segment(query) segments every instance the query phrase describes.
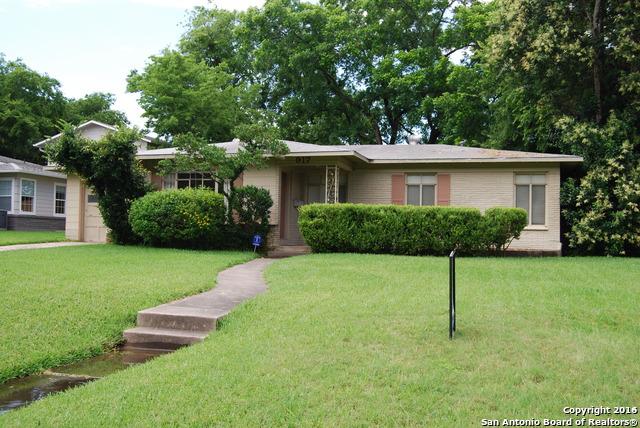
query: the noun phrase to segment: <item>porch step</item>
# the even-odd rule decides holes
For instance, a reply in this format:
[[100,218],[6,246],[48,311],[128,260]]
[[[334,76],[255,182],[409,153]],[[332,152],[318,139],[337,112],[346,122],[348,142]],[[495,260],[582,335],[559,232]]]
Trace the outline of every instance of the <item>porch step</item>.
[[294,256],[307,254],[311,253],[311,248],[306,245],[282,245],[274,248],[268,252],[268,258],[282,258]]
[[217,322],[220,317],[212,315],[210,310],[204,310],[201,308],[161,306],[161,307],[139,311],[137,317],[137,326],[161,329],[183,330],[190,331],[208,332],[216,329]]
[[124,337],[129,347],[135,348],[158,349],[176,349],[180,347],[196,343],[201,342],[207,337],[208,332],[191,331],[187,330],[166,329],[149,327],[135,327],[124,331]]

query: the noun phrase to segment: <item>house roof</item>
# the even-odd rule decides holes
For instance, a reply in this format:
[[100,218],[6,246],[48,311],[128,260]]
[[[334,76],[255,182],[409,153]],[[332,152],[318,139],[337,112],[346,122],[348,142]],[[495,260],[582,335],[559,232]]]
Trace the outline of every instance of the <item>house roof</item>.
[[63,179],[66,179],[66,175],[52,171],[46,170],[44,166],[24,161],[3,156],[0,156],[0,174],[15,174],[19,173]]
[[[106,124],[95,120],[90,120],[77,126],[75,130],[81,130],[88,127],[92,126],[96,126],[104,128],[114,132],[117,128],[111,125]],[[59,133],[39,142],[34,144],[35,147],[40,148],[45,145],[59,138],[63,134]],[[153,139],[147,136],[143,136],[142,140],[148,143],[153,141]]]
[[[290,141],[284,141],[289,149],[289,153],[284,157],[310,156],[327,156],[354,157],[366,163],[377,164],[418,163],[466,163],[549,162],[576,163],[582,162],[582,158],[578,156],[480,148],[437,144],[409,145],[319,145]],[[139,151],[137,156],[141,159],[158,159],[174,157],[176,152],[175,147],[151,150]],[[214,145],[223,148],[230,154],[236,154],[241,144],[238,140]]]

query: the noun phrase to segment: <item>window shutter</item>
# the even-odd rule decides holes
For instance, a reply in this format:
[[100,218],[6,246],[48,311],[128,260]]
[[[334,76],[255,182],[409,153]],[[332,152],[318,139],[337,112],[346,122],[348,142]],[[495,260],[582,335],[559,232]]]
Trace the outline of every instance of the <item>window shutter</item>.
[[445,206],[450,204],[450,186],[451,180],[449,174],[437,174],[437,204],[440,205],[445,205]]
[[405,174],[393,174],[391,177],[391,200],[392,204],[397,205],[405,205]]
[[238,178],[237,177],[233,184],[234,186],[234,188],[239,188],[243,186],[243,173],[241,173]]

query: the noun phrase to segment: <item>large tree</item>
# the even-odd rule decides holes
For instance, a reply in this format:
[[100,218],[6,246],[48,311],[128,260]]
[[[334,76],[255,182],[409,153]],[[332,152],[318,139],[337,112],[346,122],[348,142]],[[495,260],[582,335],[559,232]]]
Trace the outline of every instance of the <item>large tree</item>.
[[57,80],[45,74],[39,73],[31,69],[20,60],[8,61],[0,53],[0,155],[6,156],[39,163],[45,161],[40,152],[31,145],[46,137],[58,133],[63,121],[76,125],[91,119],[100,121],[113,125],[121,125],[129,123],[125,114],[112,108],[115,98],[112,94],[102,93],[93,93],[79,99],[69,99],[64,96]]
[[640,122],[638,115],[640,104],[640,64],[637,59],[640,54],[640,17],[632,1],[582,0],[495,0],[498,6],[494,21],[496,30],[479,54],[486,65],[486,86],[493,94],[491,137],[495,144],[510,148],[549,151],[576,151],[562,145],[562,130],[556,125],[559,119],[565,117],[603,127],[612,111],[625,116],[637,127]]
[[0,154],[11,157],[34,162],[41,162],[43,159],[39,151],[32,147],[32,144],[40,140],[45,136],[55,134],[57,122],[65,115],[66,100],[61,91],[59,82],[51,77],[39,73],[29,68],[21,60],[9,61],[0,53]]
[[108,93],[95,92],[87,95],[81,98],[68,100],[65,113],[65,121],[76,125],[89,120],[96,120],[106,124],[117,126],[130,124],[124,112],[113,109],[113,105],[115,102],[115,95]]
[[[325,0],[315,4],[292,0],[270,0],[261,8],[242,13],[203,8],[195,8],[177,51],[167,51],[153,58],[144,73],[134,72],[130,78],[130,91],[140,92],[149,124],[160,128],[161,133],[185,132],[177,124],[189,128],[190,132],[207,133],[199,118],[209,124],[217,120],[219,133],[227,133],[230,127],[220,126],[234,110],[228,100],[248,91],[258,97],[251,99],[275,114],[278,126],[283,136],[312,143],[328,143],[395,144],[409,133],[421,132],[429,142],[439,141],[441,115],[437,109],[437,98],[455,90],[457,80],[448,78],[455,69],[451,56],[474,45],[483,35],[484,27],[473,20],[481,13],[467,14],[467,9],[484,7],[471,0],[359,0],[351,1]],[[240,90],[240,93],[224,93],[223,88]]]

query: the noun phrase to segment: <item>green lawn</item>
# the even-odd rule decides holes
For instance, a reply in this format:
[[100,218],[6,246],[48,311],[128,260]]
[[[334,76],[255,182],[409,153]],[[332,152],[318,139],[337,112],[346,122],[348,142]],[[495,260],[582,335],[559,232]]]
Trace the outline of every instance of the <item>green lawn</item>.
[[58,242],[66,240],[64,231],[16,231],[12,230],[8,231],[0,230],[0,246],[8,245],[21,244],[52,242]]
[[269,292],[236,309],[205,342],[115,374],[91,384],[46,399],[0,417],[1,425],[106,426],[424,426],[479,426],[481,418],[568,418],[561,413],[564,406],[637,406],[640,400],[640,326],[638,315],[640,288],[640,259],[589,258],[520,258],[460,259],[458,263],[458,310],[459,334],[453,342],[447,337],[447,259],[362,255],[315,255],[281,260],[268,269]]
[[106,245],[87,246],[32,250],[22,250],[0,253],[0,376],[0,381],[100,353],[121,341],[123,330],[135,323],[135,317],[138,310],[214,287],[217,272],[228,266],[251,259],[252,253],[230,252],[201,252]]

